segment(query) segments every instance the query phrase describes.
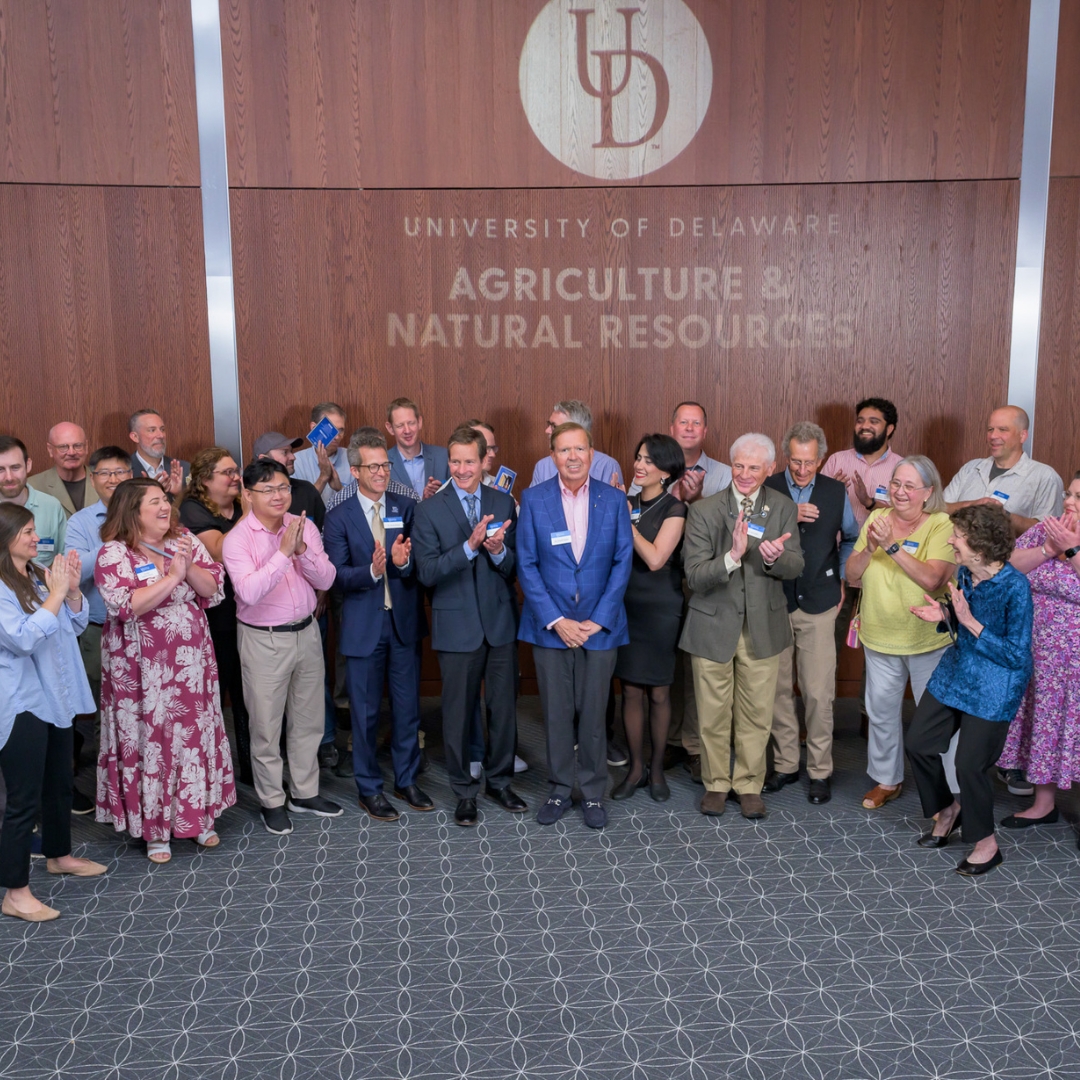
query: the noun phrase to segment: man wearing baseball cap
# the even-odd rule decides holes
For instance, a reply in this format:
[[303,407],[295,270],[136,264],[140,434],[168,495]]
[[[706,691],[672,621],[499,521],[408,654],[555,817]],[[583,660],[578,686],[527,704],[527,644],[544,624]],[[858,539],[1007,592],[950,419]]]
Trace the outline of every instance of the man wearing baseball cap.
[[269,432],[257,437],[253,449],[253,461],[264,457],[278,462],[285,467],[289,475],[292,494],[291,513],[298,515],[304,510],[321,533],[326,511],[325,503],[315,486],[310,482],[294,475],[296,451],[307,443],[303,437],[291,439],[278,432]]

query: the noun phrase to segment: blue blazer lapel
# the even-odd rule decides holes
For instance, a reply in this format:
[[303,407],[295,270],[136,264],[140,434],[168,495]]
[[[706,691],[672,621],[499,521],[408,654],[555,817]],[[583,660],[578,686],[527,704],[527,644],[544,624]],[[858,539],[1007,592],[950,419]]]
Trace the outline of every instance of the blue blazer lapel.
[[[472,532],[472,526],[470,526],[462,504],[452,482],[434,497],[445,500],[446,511],[453,519],[463,534],[463,539],[467,540]],[[481,509],[481,517],[484,511]]]
[[602,500],[597,491],[596,485],[602,482],[590,477],[588,525],[585,548],[582,555],[581,564],[585,563],[590,556],[596,537],[603,526],[603,521],[605,516],[602,504]]
[[425,483],[432,478],[434,471],[434,455],[431,447],[427,444],[421,443],[424,466],[424,473]]
[[345,512],[351,515],[350,521],[358,533],[362,543],[373,552],[375,541],[368,521],[358,497],[353,497],[346,502],[344,508]]
[[[552,532],[568,531],[568,526],[563,509],[561,491],[558,478],[555,483],[549,491],[547,497],[551,528]],[[556,556],[564,559],[572,566],[579,565],[573,554],[572,545],[568,544],[554,545],[552,549]],[[550,536],[547,542],[550,546]]]
[[412,488],[412,483],[404,468],[402,456],[398,447],[395,445],[388,449],[388,458],[391,463],[391,478],[408,488]]

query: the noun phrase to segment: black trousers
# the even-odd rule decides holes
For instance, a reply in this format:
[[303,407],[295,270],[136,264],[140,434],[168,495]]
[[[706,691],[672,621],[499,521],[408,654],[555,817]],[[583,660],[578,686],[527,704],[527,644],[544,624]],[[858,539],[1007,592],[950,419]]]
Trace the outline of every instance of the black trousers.
[[953,734],[959,729],[960,733],[955,760],[963,816],[962,837],[964,842],[973,844],[994,834],[993,785],[988,772],[1001,755],[1010,727],[1008,722],[990,721],[942,704],[928,691],[924,691],[906,736],[906,746],[925,815],[930,817],[952,804],[954,797],[947,783],[941,755],[947,750]]
[[477,649],[470,652],[438,652],[442,681],[442,706],[443,740],[449,781],[457,798],[475,798],[480,783],[470,774],[472,728],[478,705],[482,680],[485,685],[485,699],[488,710],[487,746],[483,757],[485,778],[488,786],[496,790],[504,789],[512,780],[517,741],[515,677],[515,655],[517,645],[516,641],[492,647],[485,642]]
[[[534,646],[533,654],[545,724],[551,795],[565,799],[570,797],[574,776],[575,756],[580,787],[585,800],[603,800],[608,781],[605,712],[618,650],[557,649]],[[574,724],[575,712],[578,719],[576,738]]]
[[0,887],[19,888],[28,886],[31,856],[31,839],[36,819],[40,810],[42,826],[42,851],[47,858],[59,858],[71,854],[71,817],[73,782],[73,728],[60,729],[27,712],[16,716],[10,736],[0,752],[0,765],[7,791],[7,802],[0,839]]
[[207,620],[218,666],[220,694],[222,705],[227,691],[231,703],[237,761],[237,777],[242,783],[253,784],[251,760],[249,718],[244,699],[242,670],[238,649],[236,602],[229,597],[221,604],[206,611]]

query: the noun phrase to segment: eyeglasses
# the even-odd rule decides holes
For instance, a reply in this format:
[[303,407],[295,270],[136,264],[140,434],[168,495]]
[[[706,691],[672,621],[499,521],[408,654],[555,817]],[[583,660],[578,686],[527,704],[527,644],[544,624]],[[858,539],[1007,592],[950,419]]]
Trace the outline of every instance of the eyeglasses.
[[50,444],[52,448],[62,453],[75,452],[81,453],[86,450],[87,446],[85,442],[70,444]]
[[258,488],[251,488],[247,490],[252,493],[265,494],[269,496],[287,494],[291,492],[291,485],[277,485],[277,486]]
[[123,469],[105,470],[100,469],[96,470],[92,470],[92,475],[107,480],[117,478],[129,477],[132,473],[131,469]]
[[237,468],[229,468],[231,469],[219,470],[214,470],[213,475],[218,475],[233,479],[240,476],[240,470]]
[[890,490],[897,491],[901,491],[908,495],[910,495],[917,491],[930,490],[928,486],[924,485],[902,484],[898,481],[892,480],[889,485]]
[[1064,490],[1062,494],[1063,499],[1080,499],[1080,493],[1067,490]]
[[489,444],[487,447],[487,453],[498,454],[500,449],[499,445],[493,445]]
[[356,466],[359,469],[367,470],[372,475],[382,472],[391,472],[391,463],[387,462]]

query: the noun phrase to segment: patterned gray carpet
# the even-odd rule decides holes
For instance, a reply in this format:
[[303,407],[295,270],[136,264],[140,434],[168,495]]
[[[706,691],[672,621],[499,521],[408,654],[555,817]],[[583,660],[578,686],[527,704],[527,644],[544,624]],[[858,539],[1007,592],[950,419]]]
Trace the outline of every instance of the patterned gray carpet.
[[[1080,1076],[1080,857],[1068,822],[1003,836],[1004,866],[977,883],[951,872],[963,852],[958,842],[934,853],[913,846],[923,824],[913,788],[878,814],[861,810],[866,750],[846,702],[837,741],[836,797],[824,807],[810,807],[800,784],[768,798],[770,817],[757,825],[742,820],[734,803],[722,819],[705,819],[695,809],[701,790],[679,770],[669,773],[674,797],[658,806],[641,791],[629,803],[611,804],[609,828],[590,832],[575,811],[547,830],[486,803],[477,829],[458,828],[438,754],[422,781],[440,809],[380,825],[360,815],[349,782],[330,779],[323,792],[346,803],[345,817],[326,821],[297,816],[293,835],[274,838],[262,829],[250,791],[222,821],[223,845],[211,854],[178,842],[171,865],[150,866],[140,848],[80,818],[75,850],[111,864],[108,877],[85,881],[51,878],[35,863],[32,886],[64,915],[40,927],[0,919],[0,1077],[21,1078],[412,1078],[616,1078],[898,1078],[1054,1080]],[[544,789],[542,738],[534,701],[522,701],[522,753],[536,765],[516,786],[535,808]],[[1025,804],[999,788],[1001,814]],[[1074,800],[1060,802],[1074,821]]]

